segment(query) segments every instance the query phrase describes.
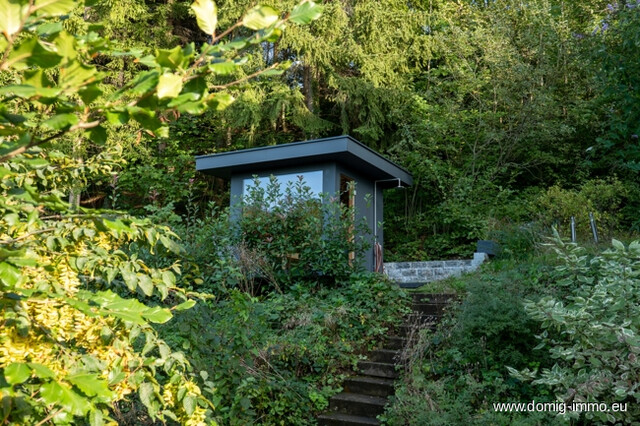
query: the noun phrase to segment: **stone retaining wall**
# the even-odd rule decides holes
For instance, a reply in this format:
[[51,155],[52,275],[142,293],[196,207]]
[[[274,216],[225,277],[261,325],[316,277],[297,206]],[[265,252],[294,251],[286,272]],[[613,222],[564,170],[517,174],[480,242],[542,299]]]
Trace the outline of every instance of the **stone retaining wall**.
[[384,263],[384,270],[386,275],[402,287],[418,287],[426,283],[441,280],[453,276],[459,276],[464,273],[471,272],[477,269],[487,258],[486,253],[474,253],[474,258],[466,260],[433,261],[415,262],[402,262]]

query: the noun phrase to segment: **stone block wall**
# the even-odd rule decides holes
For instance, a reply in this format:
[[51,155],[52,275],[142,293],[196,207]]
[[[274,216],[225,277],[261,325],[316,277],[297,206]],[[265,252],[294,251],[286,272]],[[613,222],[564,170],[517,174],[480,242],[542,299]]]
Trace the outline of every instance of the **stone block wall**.
[[396,262],[384,263],[384,270],[386,275],[392,280],[396,282],[402,287],[418,287],[426,283],[441,280],[453,276],[459,276],[465,273],[475,271],[487,258],[486,253],[474,253],[474,259],[439,261],[407,262]]

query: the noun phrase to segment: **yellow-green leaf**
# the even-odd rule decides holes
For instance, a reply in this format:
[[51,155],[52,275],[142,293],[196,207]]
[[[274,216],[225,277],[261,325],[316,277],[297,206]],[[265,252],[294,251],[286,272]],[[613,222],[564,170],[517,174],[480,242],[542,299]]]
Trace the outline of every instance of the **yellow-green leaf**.
[[53,130],[61,130],[66,129],[78,123],[78,119],[76,115],[72,113],[66,113],[62,114],[55,115],[42,123],[42,126],[48,129]]
[[191,6],[191,8],[195,14],[199,28],[209,35],[214,36],[217,23],[217,8],[213,0],[196,0]]
[[31,370],[26,364],[22,363],[13,363],[4,368],[4,372],[5,380],[10,384],[19,384],[25,382],[31,375]]
[[160,76],[159,78],[157,90],[157,95],[159,99],[170,98],[174,98],[179,95],[182,89],[182,77],[178,75],[171,73],[167,73]]
[[194,300],[188,300],[174,307],[173,309],[177,311],[187,310],[192,308],[192,307],[196,305],[196,301]]
[[69,382],[78,387],[82,392],[88,396],[97,396],[106,400],[110,400],[114,397],[114,393],[109,389],[107,381],[100,378],[97,374],[87,373],[83,374],[68,375],[65,379]]
[[40,387],[40,395],[46,404],[52,404],[63,407],[68,412],[74,415],[81,416],[85,414],[91,406],[88,400],[79,395],[66,386],[55,382],[48,382]]
[[169,309],[157,307],[153,307],[148,309],[142,313],[142,317],[149,321],[154,323],[158,323],[162,324],[170,320],[173,316],[169,310]]
[[322,12],[322,6],[319,5],[312,1],[304,1],[296,6],[291,12],[289,19],[292,22],[303,25],[307,25],[312,21],[317,19],[321,16]]
[[153,289],[154,289],[152,280],[151,279],[148,275],[142,274],[138,274],[138,283],[137,283],[139,287],[143,292],[146,296],[151,296],[153,293]]
[[28,363],[28,366],[32,369],[36,376],[42,379],[53,378],[55,377],[55,373],[50,369],[46,366],[38,363]]
[[242,21],[242,25],[253,30],[258,30],[266,28],[278,21],[279,15],[276,10],[268,6],[258,5],[247,12]]
[[223,110],[233,103],[234,99],[230,94],[225,92],[221,92],[211,96],[208,102],[209,106],[214,109],[219,111]]
[[72,10],[78,3],[74,0],[35,0],[34,6],[34,10],[40,15],[57,16],[66,14]]
[[19,0],[0,0],[0,31],[9,37],[18,32],[21,28],[22,21],[27,15],[29,6],[28,2]]
[[209,69],[214,73],[218,75],[226,75],[230,74],[236,70],[237,66],[235,62],[228,60],[225,61],[215,62],[208,64]]

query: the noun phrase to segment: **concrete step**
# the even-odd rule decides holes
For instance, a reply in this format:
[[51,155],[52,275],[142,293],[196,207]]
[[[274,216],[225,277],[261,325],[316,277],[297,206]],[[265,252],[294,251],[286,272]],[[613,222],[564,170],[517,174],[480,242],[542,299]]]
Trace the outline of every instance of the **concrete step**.
[[379,349],[370,352],[367,356],[370,361],[388,363],[396,364],[400,354],[400,350],[384,349]]
[[374,417],[384,412],[384,408],[388,399],[379,397],[352,393],[343,392],[330,398],[329,410],[334,412],[348,414],[353,416]]
[[353,376],[346,379],[343,386],[345,392],[375,396],[384,398],[395,393],[394,380],[390,379],[367,376]]
[[383,348],[371,351],[368,355],[368,360],[359,362],[357,368],[360,375],[347,378],[343,384],[344,392],[333,396],[329,403],[329,411],[317,417],[319,425],[338,425],[346,426],[369,425],[380,425],[375,416],[383,413],[387,401],[387,397],[395,393],[394,382],[400,373],[397,369],[401,352],[408,343],[416,339],[419,331],[424,328],[435,329],[443,314],[444,309],[455,296],[447,294],[414,294],[412,307],[414,312],[406,316],[405,323],[396,330],[397,335],[387,336]]
[[416,325],[428,327],[436,326],[441,320],[443,316],[441,315],[431,315],[416,311],[413,311],[412,313],[405,316],[405,325],[409,325],[413,326]]
[[392,363],[388,363],[368,361],[360,361],[358,364],[358,368],[359,372],[363,375],[367,375],[376,377],[389,378],[395,379],[399,376],[399,372],[396,369],[396,365]]
[[398,350],[402,350],[406,345],[407,343],[407,339],[403,337],[393,336],[387,336],[384,346],[384,349]]
[[448,304],[434,303],[412,303],[412,311],[417,312],[427,315],[442,316]]
[[434,332],[437,328],[437,322],[426,322],[424,323],[413,323],[409,325],[402,325],[397,329],[396,334],[399,337],[407,338],[409,336],[415,337],[420,330],[426,328]]
[[342,413],[327,413],[321,415],[317,417],[318,423],[319,426],[347,426],[370,425],[380,425],[380,421],[373,417],[368,417],[351,415]]
[[433,294],[429,293],[414,293],[412,296],[414,303],[448,303],[452,302],[456,300],[458,296],[452,293]]

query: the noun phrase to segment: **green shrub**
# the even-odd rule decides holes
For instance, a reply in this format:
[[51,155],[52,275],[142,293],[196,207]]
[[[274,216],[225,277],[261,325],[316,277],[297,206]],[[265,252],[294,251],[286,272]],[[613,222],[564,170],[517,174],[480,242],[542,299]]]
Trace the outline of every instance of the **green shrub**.
[[534,205],[534,209],[539,224],[548,230],[553,226],[562,231],[563,235],[570,235],[570,221],[571,215],[575,217],[578,237],[584,240],[592,240],[589,216],[589,212],[594,214],[599,232],[603,238],[623,229],[622,208],[629,192],[623,183],[616,178],[612,178],[608,180],[593,180],[585,182],[579,189],[564,189],[557,185],[551,187],[538,197]]
[[314,424],[314,416],[325,408],[330,396],[340,391],[340,384],[345,374],[358,360],[358,355],[383,337],[389,327],[399,324],[408,304],[406,294],[395,285],[383,280],[379,274],[353,274],[340,289],[297,283],[285,293],[273,293],[260,299],[236,289],[230,290],[227,297],[176,315],[176,320],[163,328],[163,333],[170,344],[185,351],[196,369],[208,371],[206,385],[215,390],[214,401],[219,424]]
[[583,421],[629,422],[640,417],[640,410],[637,404],[639,398],[640,370],[640,338],[638,331],[640,324],[640,241],[633,242],[627,247],[617,240],[613,240],[613,247],[598,255],[588,256],[582,248],[572,244],[565,244],[558,239],[556,249],[563,262],[558,268],[559,275],[557,285],[566,288],[565,295],[543,297],[538,302],[528,301],[525,306],[530,317],[538,321],[545,330],[541,335],[540,348],[548,348],[548,352],[555,361],[553,367],[544,369],[538,374],[528,369],[518,372],[512,368],[513,376],[551,387],[558,399],[569,402],[622,403],[627,403],[629,411],[604,413],[595,412],[571,413],[568,417],[579,418]]
[[496,413],[492,403],[542,401],[552,399],[552,394],[546,386],[527,383],[510,376],[506,365],[518,365],[522,368],[534,366],[551,366],[550,356],[542,351],[533,351],[537,342],[535,337],[540,331],[539,325],[528,316],[524,308],[525,298],[551,291],[549,285],[553,280],[554,269],[547,265],[547,258],[535,257],[527,261],[497,260],[485,266],[479,274],[458,278],[465,282],[467,292],[459,305],[453,308],[435,333],[423,330],[417,345],[410,354],[403,384],[397,389],[395,401],[385,415],[389,424],[412,424],[437,425],[460,424],[547,424],[554,419],[548,414]]
[[493,240],[498,243],[500,250],[496,257],[507,259],[517,259],[521,260],[531,256],[542,241],[542,232],[538,224],[534,222],[532,222],[522,225],[513,224],[503,225],[493,231],[489,232],[489,239]]
[[[205,211],[192,211],[191,204],[187,203],[188,218],[173,226],[182,240],[187,253],[185,268],[191,283],[195,282],[202,283],[199,289],[215,293],[226,292],[236,287],[252,295],[265,294],[271,291],[285,291],[298,282],[312,282],[326,286],[335,286],[349,279],[350,275],[363,270],[362,262],[367,240],[365,236],[369,231],[363,221],[347,220],[355,216],[355,211],[340,204],[337,197],[324,196],[322,200],[312,196],[309,188],[301,180],[282,189],[274,178],[265,188],[258,186],[250,187],[247,196],[234,205],[234,210],[217,208],[211,203]],[[171,216],[163,209],[154,209],[154,220],[162,220]]]
[[370,232],[362,221],[355,222],[355,210],[341,204],[338,196],[323,195],[321,199],[314,196],[301,178],[294,184],[289,184],[283,189],[276,178],[272,176],[266,188],[261,187],[257,178],[254,186],[248,187],[247,193],[237,208],[241,209],[240,218],[236,224],[236,232],[240,240],[248,248],[262,254],[271,274],[281,286],[288,286],[299,280],[316,280],[325,285],[332,285],[349,277],[351,273],[362,270],[363,253],[369,241],[363,236]]

